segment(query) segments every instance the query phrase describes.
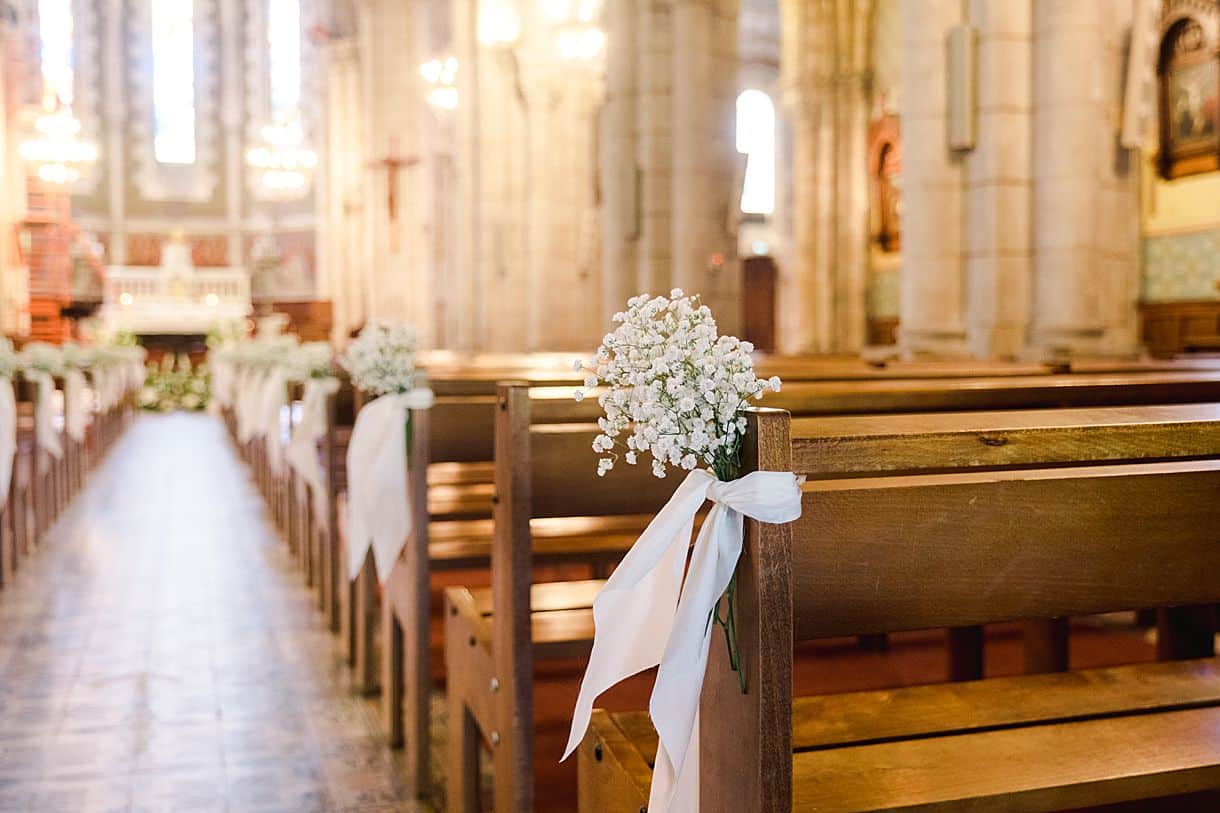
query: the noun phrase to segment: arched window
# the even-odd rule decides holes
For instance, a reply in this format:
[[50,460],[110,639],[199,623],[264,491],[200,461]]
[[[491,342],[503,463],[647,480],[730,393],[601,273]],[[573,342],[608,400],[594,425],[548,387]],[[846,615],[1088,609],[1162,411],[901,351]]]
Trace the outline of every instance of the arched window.
[[154,143],[154,154],[157,161],[166,164],[194,164],[196,156],[193,0],[151,0]]
[[775,200],[775,162],[776,156],[775,107],[769,95],[757,89],[744,90],[738,97],[736,104],[736,150],[748,156],[741,200],[742,213],[768,216],[774,212]]
[[270,108],[273,120],[283,121],[296,116],[299,107],[301,94],[301,57],[300,0],[268,0],[268,13],[267,36],[269,51]]
[[74,65],[73,42],[74,25],[71,0],[39,0],[38,4],[41,69],[45,93],[54,94],[63,105],[72,106],[74,94]]

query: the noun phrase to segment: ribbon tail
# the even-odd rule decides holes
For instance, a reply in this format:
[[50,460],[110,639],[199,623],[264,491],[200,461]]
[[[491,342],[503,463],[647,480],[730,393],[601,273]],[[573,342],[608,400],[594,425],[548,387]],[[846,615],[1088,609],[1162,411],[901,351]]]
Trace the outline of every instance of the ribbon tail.
[[600,694],[622,680],[660,663],[675,622],[675,610],[682,587],[683,571],[695,517],[714,479],[705,471],[692,471],[624,557],[594,602],[595,637],[592,651],[581,686],[563,759],[567,759],[583,739],[590,720],[594,702]]

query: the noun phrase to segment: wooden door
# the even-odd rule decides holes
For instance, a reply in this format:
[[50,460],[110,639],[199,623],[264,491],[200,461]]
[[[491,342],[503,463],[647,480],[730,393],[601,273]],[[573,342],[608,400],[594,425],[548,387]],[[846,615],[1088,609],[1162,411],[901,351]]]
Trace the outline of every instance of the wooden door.
[[776,338],[775,340],[777,269],[774,259],[768,256],[753,256],[745,259],[742,300],[742,338],[752,342],[759,351],[776,352]]

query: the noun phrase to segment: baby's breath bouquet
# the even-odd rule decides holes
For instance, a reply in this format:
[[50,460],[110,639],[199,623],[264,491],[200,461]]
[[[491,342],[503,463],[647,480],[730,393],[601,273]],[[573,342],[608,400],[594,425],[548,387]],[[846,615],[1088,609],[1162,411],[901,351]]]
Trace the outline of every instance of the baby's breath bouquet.
[[65,342],[60,348],[60,354],[63,366],[70,370],[86,370],[93,362],[93,351],[74,342]]
[[[741,413],[751,400],[780,388],[779,378],[757,379],[750,356],[753,346],[732,336],[720,336],[709,308],[696,296],[688,296],[680,289],[673,289],[668,297],[642,295],[629,299],[627,311],[614,314],[615,329],[606,335],[590,364],[577,363],[577,368],[586,370],[586,388],[606,387],[598,396],[605,413],[592,448],[603,455],[598,462],[598,475],[603,475],[614,467],[621,449],[627,464],[635,464],[642,453],[651,455],[653,475],[665,478],[667,465],[690,471],[702,465],[712,468],[721,481],[737,477],[741,441],[747,423]],[[585,396],[584,390],[576,392],[578,401]]]
[[46,373],[53,376],[63,374],[65,367],[65,358],[59,347],[43,342],[29,342],[20,353],[21,366],[34,371]]
[[360,390],[376,395],[404,393],[415,387],[417,372],[415,356],[419,346],[418,334],[412,327],[396,323],[371,323],[362,329],[358,337],[349,344],[339,361],[342,367],[350,374],[353,386]]
[[332,365],[333,351],[331,345],[326,341],[304,342],[296,347],[285,362],[289,379],[297,381],[319,378],[326,378],[332,374]]
[[7,337],[0,337],[0,377],[5,378],[11,378],[19,368],[19,360],[12,343]]

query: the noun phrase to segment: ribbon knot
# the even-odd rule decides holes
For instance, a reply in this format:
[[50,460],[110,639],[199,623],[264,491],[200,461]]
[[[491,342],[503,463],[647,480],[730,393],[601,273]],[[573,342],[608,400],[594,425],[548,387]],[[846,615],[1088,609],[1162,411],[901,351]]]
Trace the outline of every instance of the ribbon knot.
[[[797,476],[783,472],[752,472],[737,480],[724,483],[705,470],[691,471],[616,568],[594,602],[595,640],[575,709],[565,759],[579,746],[590,721],[593,703],[600,694],[627,677],[660,665],[648,710],[660,738],[649,803],[651,813],[687,812],[698,810],[698,707],[711,636],[710,614],[731,580],[743,545],[744,516],[767,523],[788,523],[801,515],[801,495]],[[714,503],[699,532],[687,568],[687,555],[696,514],[707,499]]]

